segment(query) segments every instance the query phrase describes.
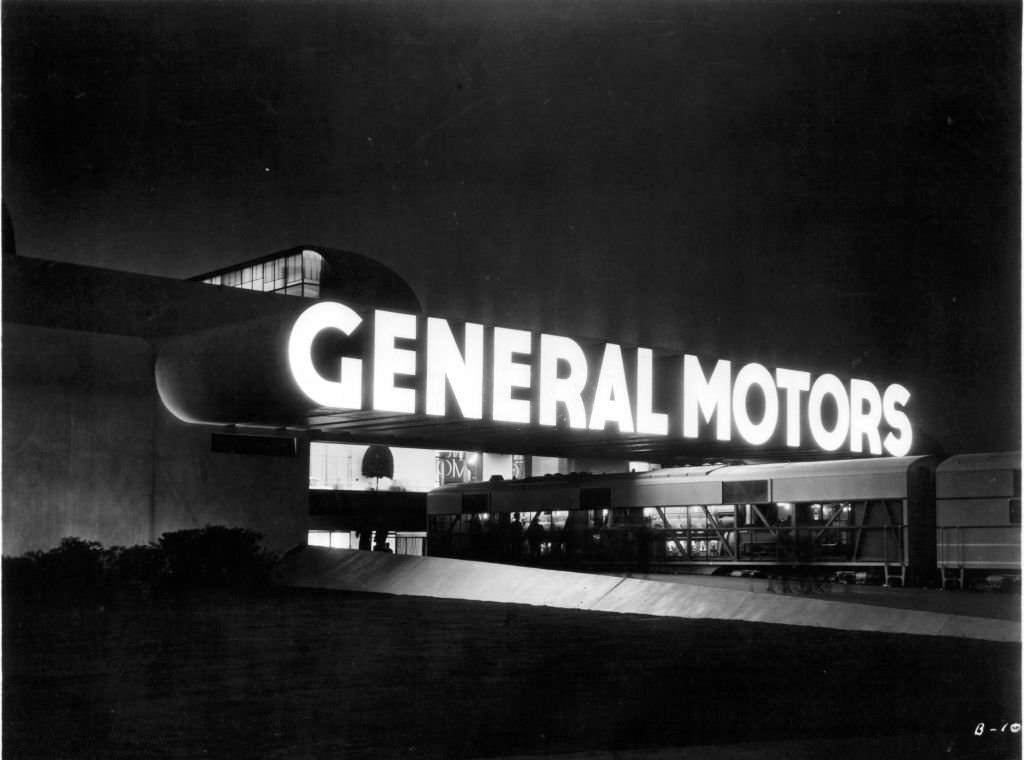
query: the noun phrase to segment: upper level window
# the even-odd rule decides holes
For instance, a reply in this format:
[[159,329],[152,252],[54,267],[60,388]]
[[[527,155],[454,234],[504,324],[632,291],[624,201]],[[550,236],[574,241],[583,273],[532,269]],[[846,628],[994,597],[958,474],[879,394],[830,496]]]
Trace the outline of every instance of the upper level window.
[[318,252],[306,249],[300,253],[292,254],[258,264],[249,265],[205,279],[203,283],[267,292],[271,292],[313,298],[320,297],[320,282],[323,266],[323,257]]
[[287,257],[285,268],[285,277],[287,285],[292,285],[301,282],[303,274],[300,255],[296,254]]
[[303,279],[308,282],[319,284],[320,280],[323,258],[319,253],[311,250],[304,250],[302,253],[302,263]]

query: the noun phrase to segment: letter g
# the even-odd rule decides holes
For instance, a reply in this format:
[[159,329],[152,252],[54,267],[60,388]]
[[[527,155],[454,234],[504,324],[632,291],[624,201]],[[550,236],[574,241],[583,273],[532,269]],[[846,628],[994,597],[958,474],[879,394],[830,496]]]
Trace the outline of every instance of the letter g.
[[328,380],[321,376],[314,367],[312,357],[312,346],[317,336],[325,329],[336,329],[350,336],[361,322],[361,317],[348,306],[335,302],[320,302],[308,308],[296,320],[289,335],[288,350],[289,364],[293,377],[301,390],[313,401],[324,407],[358,409],[362,408],[362,360],[343,356],[340,362],[340,381]]

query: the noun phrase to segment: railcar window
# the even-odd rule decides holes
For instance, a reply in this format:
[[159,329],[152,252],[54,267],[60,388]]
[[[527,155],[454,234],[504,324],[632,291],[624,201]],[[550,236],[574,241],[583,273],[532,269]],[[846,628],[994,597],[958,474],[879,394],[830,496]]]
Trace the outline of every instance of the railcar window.
[[550,515],[550,524],[553,529],[560,529],[564,527],[569,514],[568,510],[554,510],[546,514]]
[[669,528],[687,528],[687,507],[677,507],[664,507],[657,510],[653,509],[645,509],[645,517],[651,517],[654,522],[668,522],[664,527]]
[[581,508],[586,509],[593,509],[610,507],[611,503],[610,494],[612,489],[608,488],[583,488],[580,492],[579,503]]
[[636,526],[642,524],[645,516],[643,509],[635,508],[620,508],[611,510],[610,525],[618,527]]
[[738,507],[739,522],[743,525],[761,528],[765,527],[766,523],[770,525],[775,521],[775,506],[770,504],[743,504]]
[[430,530],[435,531],[441,529],[446,529],[450,524],[453,516],[449,515],[428,515],[428,523]]
[[1009,518],[1010,524],[1018,525],[1021,524],[1021,500],[1019,499],[1011,499],[1009,503]]
[[463,494],[462,503],[462,511],[465,513],[480,513],[487,509],[489,505],[489,494],[484,493],[480,494],[468,494]]
[[703,529],[707,527],[707,517],[703,507],[701,506],[690,506],[688,510],[689,527]]
[[780,502],[775,504],[776,510],[776,514],[775,518],[777,523],[785,524],[790,522],[793,514],[794,505],[792,503]]
[[776,504],[748,504],[749,514],[753,525],[762,525],[766,522],[769,526],[778,523],[778,511]]
[[708,510],[720,528],[731,528],[735,527],[735,505],[710,506]]
[[756,481],[727,481],[722,483],[723,500],[732,502],[741,501],[748,502],[769,501],[768,480],[758,480]]

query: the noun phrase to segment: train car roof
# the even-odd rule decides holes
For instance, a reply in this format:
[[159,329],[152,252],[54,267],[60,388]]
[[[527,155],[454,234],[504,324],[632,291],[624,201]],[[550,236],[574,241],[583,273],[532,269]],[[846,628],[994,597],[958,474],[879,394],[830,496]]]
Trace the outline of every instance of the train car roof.
[[497,479],[492,481],[451,484],[435,488],[431,492],[482,490],[492,487],[505,488],[517,488],[555,486],[569,486],[582,483],[607,482],[624,479],[642,481],[677,480],[683,478],[724,480],[728,481],[781,479],[840,476],[889,474],[908,471],[913,465],[932,460],[930,456],[909,456],[905,457],[882,457],[863,459],[731,465],[719,464],[665,468],[642,473],[625,472],[597,474],[586,473],[554,474],[518,480]]
[[796,478],[880,474],[906,471],[914,465],[930,460],[930,456],[909,456],[905,457],[881,457],[862,459],[775,463],[726,466],[714,473],[723,480]]
[[956,455],[942,462],[937,468],[937,473],[988,470],[1021,470],[1021,452],[996,452],[994,453],[973,453]]

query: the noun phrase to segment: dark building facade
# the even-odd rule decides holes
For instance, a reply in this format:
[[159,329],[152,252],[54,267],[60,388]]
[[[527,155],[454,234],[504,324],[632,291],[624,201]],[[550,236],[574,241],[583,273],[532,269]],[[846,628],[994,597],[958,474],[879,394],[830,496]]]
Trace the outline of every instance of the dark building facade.
[[[167,531],[216,524],[248,527],[264,533],[266,546],[279,551],[305,541],[309,518],[309,433],[298,429],[191,425],[175,417],[160,399],[154,369],[163,346],[210,329],[252,324],[292,313],[308,301],[291,296],[189,282],[16,256],[5,246],[3,289],[3,465],[4,555],[49,548],[70,535],[114,545],[142,544]],[[307,276],[302,285],[320,285],[322,294],[365,304],[359,294],[370,294],[373,303],[418,310],[416,295],[398,275],[363,256],[308,246],[257,260],[269,261],[319,257],[326,280]]]

